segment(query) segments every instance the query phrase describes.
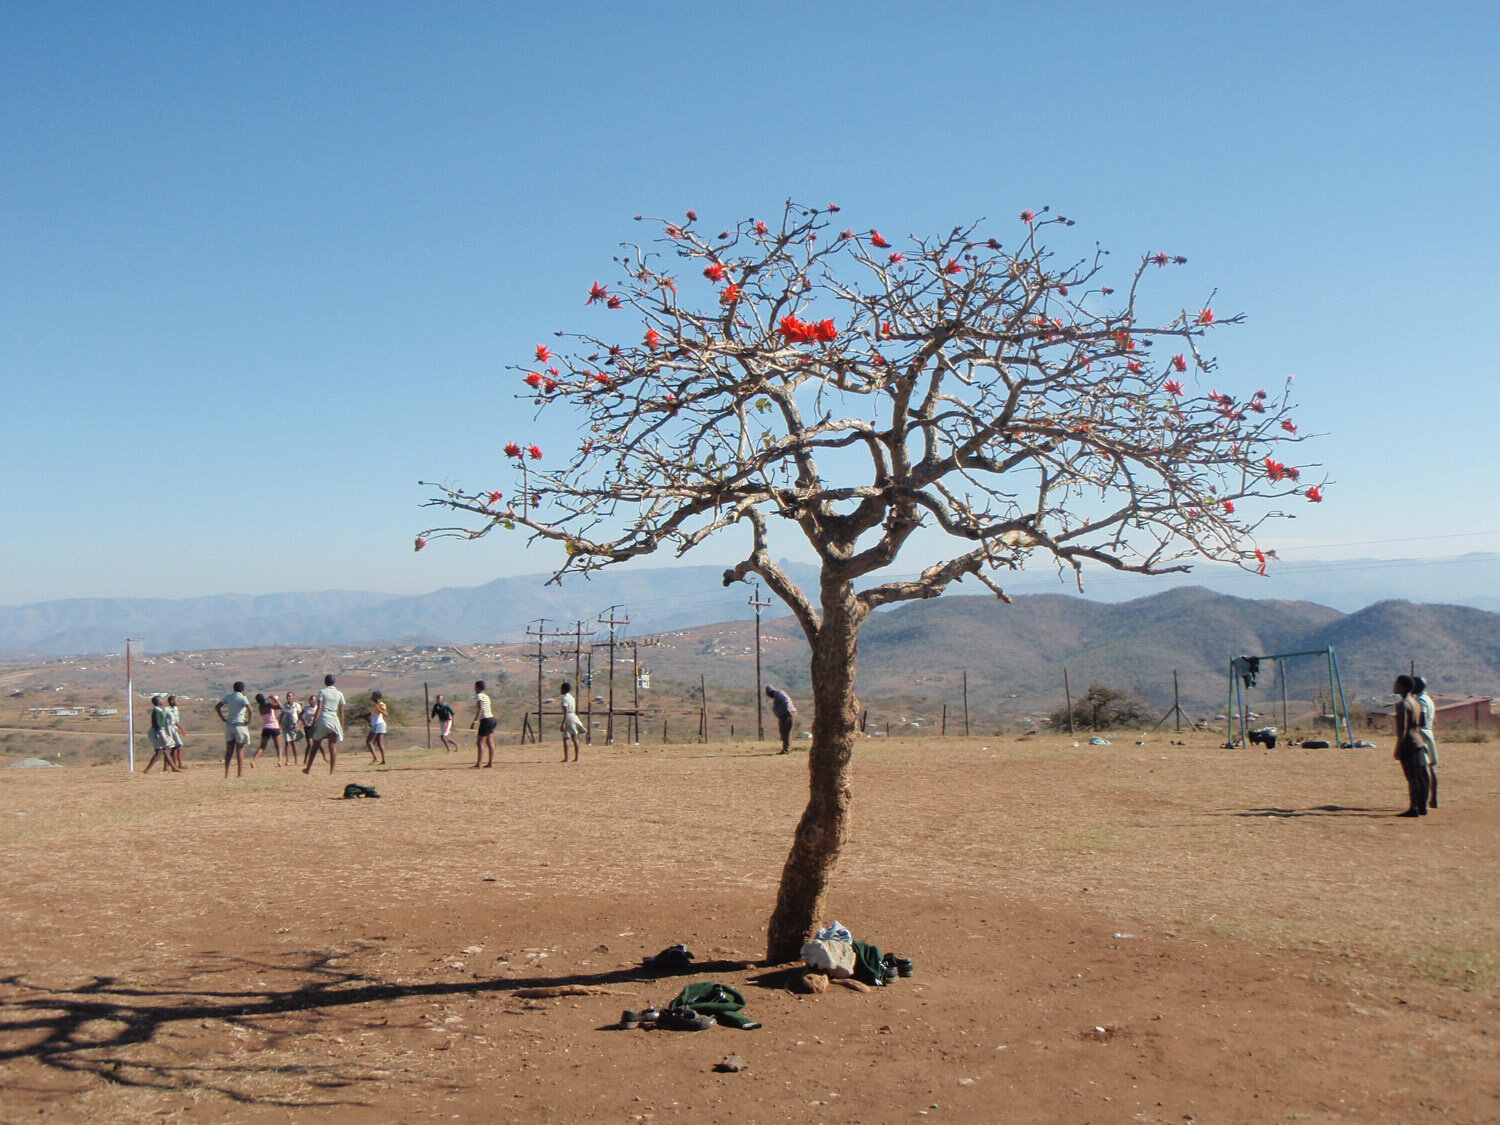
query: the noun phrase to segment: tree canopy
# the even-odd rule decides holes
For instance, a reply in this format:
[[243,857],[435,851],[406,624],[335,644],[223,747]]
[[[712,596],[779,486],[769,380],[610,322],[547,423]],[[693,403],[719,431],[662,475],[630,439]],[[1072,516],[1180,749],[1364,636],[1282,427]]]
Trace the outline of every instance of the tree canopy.
[[[1024,211],[1002,236],[976,224],[893,241],[877,230],[836,229],[838,208],[787,204],[774,224],[753,218],[707,235],[691,210],[682,221],[651,220],[656,239],[624,247],[613,282],[594,281],[586,293],[596,327],[536,345],[531,361],[514,365],[517,391],[541,410],[568,409],[580,436],[575,446],[548,454],[521,434],[503,448],[516,470],[510,493],[437,484],[429,503],[461,518],[417,536],[418,550],[435,537],[476,538],[500,527],[566,547],[555,580],[669,549],[681,555],[714,537],[739,533],[745,556],[724,574],[725,585],[758,575],[795,613],[810,643],[813,698],[810,797],[789,854],[767,936],[771,959],[790,960],[814,925],[848,827],[855,722],[855,657],[859,624],[878,606],[936,595],[969,576],[1004,596],[1003,574],[1037,555],[1080,577],[1087,563],[1140,574],[1182,570],[1196,556],[1265,569],[1269,557],[1253,536],[1279,500],[1322,501],[1324,483],[1307,483],[1283,450],[1304,440],[1290,413],[1289,386],[1236,393],[1203,386],[1217,365],[1203,347],[1207,334],[1241,318],[1215,314],[1211,291],[1196,308],[1149,317],[1141,306],[1158,271],[1185,265],[1183,256],[1152,251],[1113,277],[1103,248],[1061,261],[1044,242],[1074,225],[1062,216]],[[772,532],[795,528],[819,559],[819,589],[801,590],[772,558]],[[924,556],[916,577],[891,577],[902,550]]]

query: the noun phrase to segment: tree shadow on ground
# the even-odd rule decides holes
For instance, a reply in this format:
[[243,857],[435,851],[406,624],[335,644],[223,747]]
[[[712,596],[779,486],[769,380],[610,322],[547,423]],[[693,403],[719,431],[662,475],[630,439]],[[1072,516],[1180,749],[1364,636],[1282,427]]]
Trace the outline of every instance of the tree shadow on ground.
[[[115,1085],[167,1092],[214,1092],[241,1104],[290,1108],[367,1105],[333,1092],[377,1081],[381,1083],[431,1081],[383,1073],[376,1079],[355,1060],[331,1064],[198,1064],[127,1057],[159,1043],[164,1030],[218,1021],[230,1028],[276,1036],[286,1032],[265,1025],[275,1017],[302,1014],[313,1017],[366,1010],[372,1027],[385,1025],[375,1007],[408,999],[492,995],[525,997],[529,990],[608,986],[745,970],[746,960],[701,962],[682,968],[635,967],[599,973],[416,983],[387,983],[332,964],[348,953],[308,953],[301,962],[279,965],[231,957],[184,966],[183,984],[139,985],[101,974],[76,987],[55,988],[29,983],[21,973],[0,977],[0,1065],[28,1058],[55,1072],[94,1077]],[[281,987],[258,983],[252,988],[194,988],[191,979],[242,972],[291,974],[298,979]],[[314,1091],[306,1095],[258,1094],[245,1088],[258,1080],[280,1076],[300,1079]]]
[[1365,807],[1354,807],[1329,804],[1302,809],[1277,807],[1273,806],[1243,810],[1221,810],[1213,815],[1232,816],[1242,818],[1292,818],[1312,816],[1335,817],[1388,818],[1395,814],[1390,810]]

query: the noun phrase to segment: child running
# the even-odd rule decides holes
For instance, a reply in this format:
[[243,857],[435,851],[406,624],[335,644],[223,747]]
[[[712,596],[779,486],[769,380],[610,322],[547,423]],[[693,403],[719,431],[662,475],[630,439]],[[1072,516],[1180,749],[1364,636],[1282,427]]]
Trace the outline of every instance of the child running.
[[177,767],[172,761],[170,735],[170,716],[159,694],[152,697],[151,725],[149,737],[153,752],[152,756],[143,772],[148,774],[160,756],[163,764],[163,772],[177,772]]
[[[386,765],[384,740],[387,729],[388,706],[383,699],[383,692],[376,690],[371,693],[369,716],[369,731],[366,738],[366,746],[371,755],[372,764]],[[377,749],[379,753],[377,762]]]

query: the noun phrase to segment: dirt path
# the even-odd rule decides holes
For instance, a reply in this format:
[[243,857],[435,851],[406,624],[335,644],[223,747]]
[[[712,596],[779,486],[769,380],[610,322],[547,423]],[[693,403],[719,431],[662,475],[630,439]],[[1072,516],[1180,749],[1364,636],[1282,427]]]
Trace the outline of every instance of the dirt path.
[[[1445,747],[1444,808],[1422,821],[1399,821],[1400,773],[1385,751],[1221,751],[1211,744],[1072,747],[1067,739],[868,744],[857,756],[856,830],[828,910],[864,938],[915,960],[917,975],[884,991],[791,994],[780,972],[757,965],[778,873],[806,788],[805,757],[718,747],[586,750],[583,764],[564,767],[535,747],[508,748],[494,770],[470,771],[468,754],[395,753],[393,768],[374,772],[354,752],[333,778],[262,765],[241,783],[202,761],[181,776],[139,777],[101,768],[0,773],[0,960],[0,1120],[216,1121],[362,1120],[643,1121],[1494,1121],[1500,1118],[1497,919],[1500,915],[1500,752],[1490,745]],[[738,985],[761,1031],[613,1031],[620,1009],[665,1000],[695,978]],[[698,971],[665,981],[635,971],[641,957],[678,940],[698,953]],[[604,991],[580,997],[528,999],[519,990],[565,982]],[[379,802],[337,799],[352,778],[378,786]],[[731,1052],[749,1062],[739,1074],[710,1069]]]

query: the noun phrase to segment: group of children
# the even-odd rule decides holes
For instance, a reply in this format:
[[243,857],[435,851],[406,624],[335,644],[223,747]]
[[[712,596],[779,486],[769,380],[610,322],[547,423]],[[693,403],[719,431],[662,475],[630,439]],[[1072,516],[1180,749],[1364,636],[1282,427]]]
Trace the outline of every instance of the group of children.
[[[331,674],[324,677],[324,687],[300,704],[292,691],[284,697],[257,693],[252,704],[243,681],[235,682],[230,693],[214,704],[216,713],[225,724],[225,777],[233,760],[241,777],[249,744],[252,706],[261,723],[259,748],[248,758],[251,768],[269,746],[275,750],[277,766],[299,764],[297,742],[306,740],[301,760],[304,773],[309,773],[320,752],[328,759],[330,773],[336,767],[338,744],[343,741],[346,701]],[[154,752],[145,772],[149,772],[160,756],[165,770],[182,770],[183,734],[175,695],[152,697],[151,742]],[[475,711],[469,728],[476,731],[476,768],[492,768],[497,721],[484,679],[474,682]],[[586,732],[570,682],[562,682],[560,696],[563,761],[579,761],[580,736]],[[384,765],[389,709],[381,691],[371,692],[366,746],[373,764]],[[455,717],[454,708],[439,693],[430,712],[440,724],[440,738],[446,750],[457,751],[458,743],[450,737]],[[795,708],[784,693],[766,689],[780,723],[783,754],[787,749]]]
[[[476,761],[472,768],[489,768],[493,766],[494,736],[498,721],[494,714],[493,702],[487,691],[486,680],[477,680],[474,685],[475,712],[469,728],[476,731]],[[571,683],[563,682],[561,686],[563,761],[569,761],[568,751],[570,743],[572,747],[572,761],[578,761],[580,748],[579,735],[585,733],[585,727],[577,712],[577,706]],[[448,751],[457,751],[457,743],[450,738],[455,712],[439,693],[430,714],[441,723],[440,738]]]

